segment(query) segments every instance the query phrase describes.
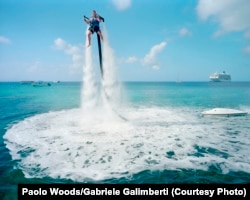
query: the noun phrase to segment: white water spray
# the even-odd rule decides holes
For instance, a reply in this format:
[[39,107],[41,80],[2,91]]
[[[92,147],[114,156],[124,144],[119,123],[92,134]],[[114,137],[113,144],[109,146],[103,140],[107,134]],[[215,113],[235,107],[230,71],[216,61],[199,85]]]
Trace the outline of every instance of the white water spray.
[[103,34],[104,38],[103,45],[103,68],[104,72],[103,77],[103,86],[107,96],[110,97],[112,97],[112,99],[109,99],[109,103],[114,107],[118,107],[121,101],[121,93],[122,95],[121,85],[118,80],[117,77],[116,65],[115,60],[114,52],[109,43],[108,35],[107,30],[105,26],[103,26]]
[[[90,109],[96,106],[98,101],[98,91],[95,74],[93,66],[92,55],[92,50],[91,46],[85,49],[85,63],[83,67],[83,79],[82,92],[81,90],[82,96],[81,107],[85,109]],[[86,30],[86,47],[88,42],[87,33],[88,30]]]
[[[114,114],[114,112],[120,116],[116,111],[121,101],[121,86],[117,79],[117,75],[116,68],[114,53],[112,49],[109,44],[107,31],[104,26],[103,35],[104,39],[102,42],[103,46],[102,47],[103,57],[102,55],[103,63],[103,75],[102,80],[98,81],[97,80],[95,75],[96,73],[93,61],[94,56],[93,55],[91,46],[86,48],[85,53],[85,64],[83,67],[83,77],[82,98],[82,109],[90,109],[91,112],[93,112],[93,108],[105,109],[105,112],[112,113]],[[86,44],[88,43],[87,32],[86,33]],[[95,39],[93,34],[92,36],[92,40]]]

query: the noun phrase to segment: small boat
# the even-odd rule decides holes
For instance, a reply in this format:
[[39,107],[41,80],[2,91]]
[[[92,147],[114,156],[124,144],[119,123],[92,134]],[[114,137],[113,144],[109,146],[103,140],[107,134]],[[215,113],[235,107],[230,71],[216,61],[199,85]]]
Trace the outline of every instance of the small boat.
[[212,74],[209,76],[210,80],[214,82],[218,82],[231,81],[231,75],[226,73],[224,70],[222,73],[218,73],[216,72]]
[[38,82],[34,82],[31,84],[35,87],[38,87],[51,86],[51,84],[47,82],[39,81]]
[[215,109],[208,110],[201,113],[204,116],[210,115],[211,117],[211,115],[222,116],[228,116],[226,117],[233,116],[243,116],[248,114],[249,113],[239,110],[235,109],[223,108],[213,108]]
[[33,81],[22,81],[19,83],[24,84],[33,84],[35,82]]

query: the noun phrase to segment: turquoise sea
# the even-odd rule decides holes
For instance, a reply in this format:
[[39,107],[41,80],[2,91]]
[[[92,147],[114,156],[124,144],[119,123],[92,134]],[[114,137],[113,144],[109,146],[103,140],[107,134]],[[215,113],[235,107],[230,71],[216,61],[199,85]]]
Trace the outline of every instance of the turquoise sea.
[[112,99],[106,98],[105,106],[101,107],[97,104],[89,110],[83,109],[82,86],[81,82],[67,82],[53,83],[47,87],[36,87],[18,82],[1,82],[0,87],[0,183],[0,199],[17,199],[17,184],[22,183],[134,183],[162,183],[166,184],[177,183],[250,183],[250,114],[245,116],[217,117],[202,116],[201,112],[217,107],[237,109],[250,113],[250,82],[229,82],[225,83],[201,82],[131,82],[121,83],[122,88],[119,101],[115,103],[109,103]]

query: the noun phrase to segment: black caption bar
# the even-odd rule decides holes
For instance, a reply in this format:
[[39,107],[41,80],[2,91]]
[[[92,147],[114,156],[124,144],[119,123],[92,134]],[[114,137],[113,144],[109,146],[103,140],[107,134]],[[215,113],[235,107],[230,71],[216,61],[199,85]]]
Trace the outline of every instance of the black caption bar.
[[212,199],[216,198],[229,199],[248,199],[249,184],[204,184],[184,184],[186,185],[178,184],[18,184],[18,200],[31,199],[68,199],[110,199],[114,197],[118,198],[131,197],[135,196],[137,200],[138,199],[151,199],[156,197],[162,197],[159,199],[187,199],[188,197],[192,197],[192,199]]

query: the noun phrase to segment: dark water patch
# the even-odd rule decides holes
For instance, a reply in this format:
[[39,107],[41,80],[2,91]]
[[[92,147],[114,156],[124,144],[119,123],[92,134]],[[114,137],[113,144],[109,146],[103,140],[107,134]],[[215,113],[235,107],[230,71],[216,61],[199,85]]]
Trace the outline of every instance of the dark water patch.
[[175,155],[175,152],[173,151],[170,151],[166,152],[166,157],[170,159],[174,159]]
[[228,153],[224,152],[214,148],[208,147],[202,147],[198,145],[194,145],[194,147],[196,151],[194,154],[188,154],[190,155],[198,157],[204,157],[206,153],[207,154],[210,154],[218,156],[222,158],[228,159],[227,158],[229,157]]
[[54,179],[49,177],[39,178],[25,178],[21,170],[14,170],[7,175],[11,178],[6,178],[3,180],[5,184],[0,186],[0,199],[17,199],[17,185],[20,184],[80,184],[78,183],[85,184],[85,183],[92,184],[99,184],[97,183],[106,184],[250,184],[250,178],[249,173],[243,172],[231,172],[224,174],[219,173],[218,168],[211,166],[208,171],[198,170],[171,170],[155,171],[145,170],[133,175],[121,178],[108,179],[104,180],[97,181],[89,180],[85,180],[81,182],[77,182],[67,179]]
[[17,118],[19,122],[20,121],[28,117],[38,114],[38,112],[34,111],[27,112],[27,111],[25,112],[21,112],[11,113],[7,113],[0,118],[0,120],[4,120],[9,121],[17,120]]
[[35,152],[35,149],[28,147],[25,148],[17,152],[22,158],[28,157],[32,152]]
[[6,131],[6,130],[11,128],[14,125],[18,123],[26,118],[33,116],[39,113],[39,111],[33,111],[23,110],[19,112],[11,112],[13,113],[8,112],[1,116],[0,119],[0,121],[3,123],[0,123],[0,135],[3,135]]
[[146,170],[133,175],[129,177],[116,179],[108,179],[100,182],[104,183],[125,184],[221,184],[241,184],[250,183],[250,177],[248,173],[244,172],[230,172],[226,174],[221,173],[217,170],[211,168],[209,169],[213,171],[193,170],[192,169],[186,170],[174,170],[154,171]]

